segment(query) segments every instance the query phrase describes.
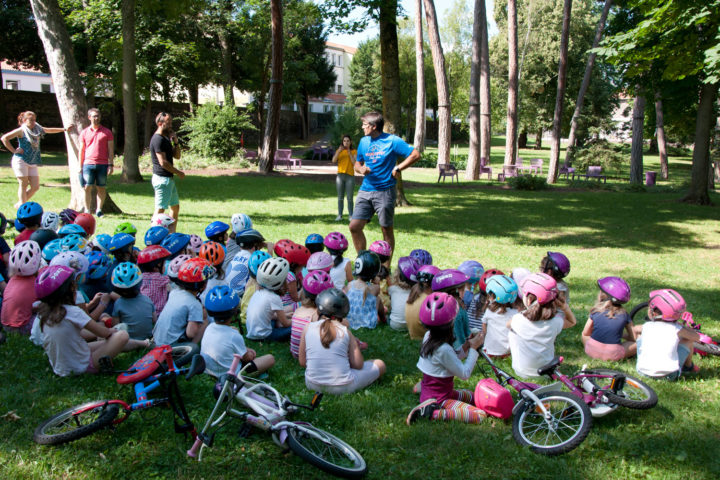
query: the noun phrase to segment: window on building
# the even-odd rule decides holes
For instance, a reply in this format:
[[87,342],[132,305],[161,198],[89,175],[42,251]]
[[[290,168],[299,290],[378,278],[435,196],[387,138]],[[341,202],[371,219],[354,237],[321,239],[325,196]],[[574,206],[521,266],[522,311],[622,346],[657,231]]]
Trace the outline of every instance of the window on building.
[[337,87],[337,93],[340,94],[342,93],[342,85],[338,84]]
[[14,80],[6,80],[5,88],[9,90],[19,90],[19,86],[18,81]]
[[328,105],[324,105],[323,108],[324,113],[327,113],[328,111]]
[[45,83],[41,84],[41,92],[46,93],[51,93],[50,84],[43,84]]
[[341,67],[342,67],[342,56],[343,55],[339,54],[337,60],[337,65]]

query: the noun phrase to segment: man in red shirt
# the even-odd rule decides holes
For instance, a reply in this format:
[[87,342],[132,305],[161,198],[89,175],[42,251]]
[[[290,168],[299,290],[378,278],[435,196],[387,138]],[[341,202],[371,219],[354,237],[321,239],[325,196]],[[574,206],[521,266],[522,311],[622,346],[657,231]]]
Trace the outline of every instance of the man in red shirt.
[[97,186],[97,197],[96,216],[102,216],[102,209],[106,196],[106,186],[107,176],[113,172],[114,144],[114,138],[112,132],[100,124],[101,116],[100,111],[96,108],[88,109],[88,115],[91,125],[83,130],[80,135],[80,149],[81,179],[85,192],[85,212],[89,213],[92,197],[92,187]]

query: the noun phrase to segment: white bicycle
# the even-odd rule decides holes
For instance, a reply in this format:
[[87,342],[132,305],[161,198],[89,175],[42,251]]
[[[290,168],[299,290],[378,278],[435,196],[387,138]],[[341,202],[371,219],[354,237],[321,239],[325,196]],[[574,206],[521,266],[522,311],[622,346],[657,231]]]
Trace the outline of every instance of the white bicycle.
[[[293,403],[270,385],[260,380],[243,375],[245,367],[235,374],[241,360],[240,355],[235,355],[229,371],[221,377],[222,387],[213,410],[190,450],[186,451],[188,455],[201,461],[204,447],[211,447],[216,433],[233,418],[237,418],[245,422],[246,433],[252,427],[271,433],[274,442],[280,446],[287,446],[296,454],[319,469],[336,476],[348,478],[360,478],[367,473],[367,464],[361,455],[352,447],[342,440],[305,422],[289,421],[285,417],[301,408],[313,410],[320,404],[322,393],[315,393],[310,405],[304,405]],[[236,404],[246,410],[236,409]]]

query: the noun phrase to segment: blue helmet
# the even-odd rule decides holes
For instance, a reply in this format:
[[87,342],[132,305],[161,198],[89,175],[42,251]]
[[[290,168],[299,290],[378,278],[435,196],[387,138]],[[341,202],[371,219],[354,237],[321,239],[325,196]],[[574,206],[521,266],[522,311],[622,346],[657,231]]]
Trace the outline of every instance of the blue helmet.
[[58,238],[59,239],[52,240],[46,244],[43,248],[42,252],[42,256],[45,261],[49,263],[56,255],[63,251],[62,246],[62,240]]
[[24,203],[18,208],[17,213],[17,218],[21,221],[25,219],[29,219],[38,216],[42,217],[43,211],[41,205],[35,202],[29,201]]
[[257,251],[253,252],[248,262],[248,266],[251,274],[255,277],[257,273],[259,267],[263,262],[271,257],[266,251]]
[[17,218],[13,221],[15,229],[17,232],[21,232],[26,228],[24,224],[20,222],[21,221]]
[[88,273],[88,278],[95,280],[104,278],[110,269],[111,263],[108,257],[102,252],[93,250],[86,254],[89,262]]
[[137,265],[130,262],[124,262],[117,265],[113,271],[111,278],[111,282],[114,287],[121,288],[131,288],[141,283],[142,279],[142,273]]
[[494,275],[487,280],[485,289],[488,294],[491,293],[495,296],[495,301],[500,304],[511,304],[517,299],[518,293],[518,286],[514,280],[508,276],[504,275]]
[[322,235],[315,233],[311,233],[313,234],[308,235],[305,241],[305,245],[307,246],[310,244],[323,244],[324,239]]
[[86,232],[80,225],[74,224],[66,224],[59,229],[58,234],[59,237],[62,238],[72,234],[80,235],[84,237],[88,234]]
[[237,234],[245,230],[252,228],[252,222],[249,216],[243,213],[237,213],[232,215],[231,220],[233,231]]
[[61,239],[61,246],[63,251],[74,251],[83,253],[87,245],[87,241],[83,236],[76,234],[70,234]]
[[412,250],[409,256],[416,259],[421,265],[432,265],[432,255],[427,250],[421,249]]
[[133,246],[135,241],[135,237],[127,233],[118,233],[113,236],[108,249],[110,253],[111,252],[116,252],[121,251],[129,247]]
[[99,234],[94,238],[93,243],[104,253],[109,253],[109,251],[112,239],[112,236],[108,234]]
[[205,229],[205,234],[208,239],[212,239],[211,237],[221,234],[225,233],[230,228],[229,225],[221,221],[212,221]]
[[462,272],[469,277],[469,282],[473,284],[478,282],[480,278],[484,272],[483,266],[478,262],[474,260],[467,260],[462,262],[458,268]]
[[221,313],[230,312],[237,308],[240,302],[240,299],[236,292],[226,285],[217,285],[209,291],[205,298],[205,307],[209,314],[214,316]]
[[186,234],[180,233],[171,233],[166,238],[162,240],[161,245],[169,251],[170,251],[171,255],[174,255],[186,248],[190,241],[190,236]]
[[160,226],[154,226],[149,228],[145,234],[144,239],[146,246],[154,245],[158,245],[169,235],[169,231],[166,227]]

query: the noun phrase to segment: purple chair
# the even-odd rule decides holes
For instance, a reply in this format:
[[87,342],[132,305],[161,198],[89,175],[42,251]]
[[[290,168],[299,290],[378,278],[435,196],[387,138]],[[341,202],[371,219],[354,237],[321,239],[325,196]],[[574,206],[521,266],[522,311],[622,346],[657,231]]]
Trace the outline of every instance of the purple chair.
[[488,175],[488,179],[492,179],[492,169],[493,168],[488,165],[488,159],[484,157],[480,157],[480,167],[479,172],[480,176],[485,173],[489,174]]
[[515,166],[511,165],[504,165],[503,168],[503,172],[498,174],[498,181],[504,181],[509,177],[518,177],[518,168],[515,164]]

